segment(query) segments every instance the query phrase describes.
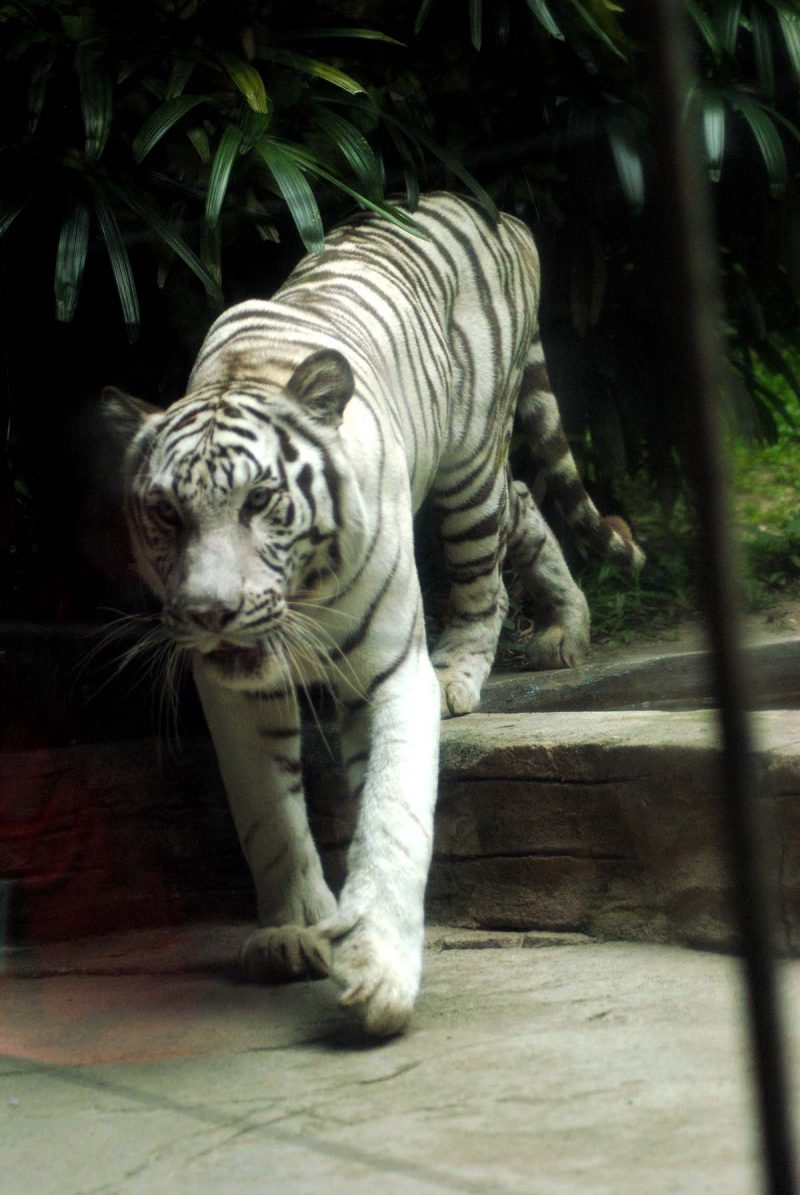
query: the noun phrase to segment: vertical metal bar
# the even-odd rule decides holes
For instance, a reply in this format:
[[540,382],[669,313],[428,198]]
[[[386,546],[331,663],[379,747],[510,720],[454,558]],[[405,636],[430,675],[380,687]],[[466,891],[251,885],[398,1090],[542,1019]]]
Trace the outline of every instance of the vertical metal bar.
[[674,0],[646,0],[649,50],[652,56],[652,116],[663,196],[668,340],[677,403],[683,403],[695,453],[694,478],[706,572],[702,579],[724,751],[725,818],[729,829],[738,923],[746,983],[751,1039],[756,1066],[757,1091],[767,1190],[772,1195],[791,1195],[796,1190],[794,1153],[788,1111],[788,1093],[774,949],[771,893],[774,881],[766,862],[748,715],[746,678],[741,654],[735,560],[726,496],[720,411],[720,385],[723,373],[719,325],[721,311],[708,184],[701,163],[698,132],[686,124],[686,107],[692,81],[690,45],[684,8]]

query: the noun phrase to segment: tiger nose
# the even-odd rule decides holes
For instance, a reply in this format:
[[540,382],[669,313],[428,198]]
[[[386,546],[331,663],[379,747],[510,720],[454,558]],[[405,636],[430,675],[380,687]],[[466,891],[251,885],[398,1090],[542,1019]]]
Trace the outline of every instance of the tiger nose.
[[239,607],[232,608],[221,602],[215,602],[207,605],[187,607],[184,611],[185,615],[204,629],[214,633],[219,633],[236,615]]

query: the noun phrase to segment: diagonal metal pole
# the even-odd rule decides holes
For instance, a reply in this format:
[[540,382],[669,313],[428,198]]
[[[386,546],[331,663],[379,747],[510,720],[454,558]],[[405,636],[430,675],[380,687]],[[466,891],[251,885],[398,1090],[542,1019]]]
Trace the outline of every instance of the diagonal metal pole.
[[652,117],[662,194],[667,332],[676,399],[683,403],[695,453],[694,482],[706,570],[702,582],[724,752],[725,819],[729,831],[737,916],[746,987],[766,1180],[764,1189],[771,1195],[792,1195],[796,1190],[784,1047],[774,947],[774,879],[767,860],[747,706],[748,687],[741,650],[735,558],[724,476],[720,400],[723,360],[720,345],[720,302],[710,200],[696,131],[686,125],[686,105],[693,79],[685,7],[674,0],[645,0],[649,52],[652,58]]

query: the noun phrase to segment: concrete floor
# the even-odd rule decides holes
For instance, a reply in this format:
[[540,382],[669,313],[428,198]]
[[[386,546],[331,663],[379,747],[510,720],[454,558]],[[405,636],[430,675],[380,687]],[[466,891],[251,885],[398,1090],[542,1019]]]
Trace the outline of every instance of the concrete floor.
[[[755,1195],[760,1190],[736,964],[730,958],[661,946],[594,942],[576,935],[485,934],[435,928],[430,931],[424,986],[411,1032],[401,1039],[374,1045],[352,1029],[328,981],[275,988],[242,985],[228,968],[241,927],[196,927],[189,931],[152,931],[43,950],[10,959],[0,986],[0,1184],[3,1195],[263,1192],[404,1195],[448,1192],[607,1195]],[[790,963],[784,973],[793,1042],[800,1041],[800,963]]]

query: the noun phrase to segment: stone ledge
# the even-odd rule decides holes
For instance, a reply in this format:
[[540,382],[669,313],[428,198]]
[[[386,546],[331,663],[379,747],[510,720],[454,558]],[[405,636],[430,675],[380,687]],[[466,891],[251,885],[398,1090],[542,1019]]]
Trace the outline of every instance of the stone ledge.
[[[483,693],[481,708],[483,713],[614,710],[672,710],[709,708],[713,703],[712,694],[713,687],[710,657],[706,651],[670,651],[668,647],[654,645],[641,659],[617,658],[591,662],[569,670],[545,672],[495,672],[488,680]],[[795,635],[783,639],[745,646],[751,704],[754,709],[798,708],[800,704],[800,639]]]
[[[734,943],[728,913],[730,884],[721,843],[724,824],[717,771],[718,751],[714,717],[706,712],[607,712],[477,714],[442,725],[442,773],[429,897],[430,917],[439,922],[494,931],[581,932],[597,936],[727,947]],[[11,940],[24,942],[220,917],[251,917],[253,904],[250,883],[236,841],[208,741],[187,742],[180,758],[160,757],[152,740],[141,741],[21,752],[0,756],[0,789],[15,796],[0,820],[0,877],[6,878],[11,907],[7,927]],[[768,711],[755,715],[759,767],[772,837],[774,874],[780,879],[783,946],[800,951],[800,712]],[[353,812],[327,757],[310,751],[307,772],[310,811],[325,862],[334,883],[340,874]]]
[[[715,717],[709,712],[611,711],[497,715],[481,713],[443,723],[440,790],[428,901],[432,917],[458,925],[507,930],[581,931],[595,936],[725,947],[736,944],[729,911],[731,885],[725,858],[723,809],[718,775],[719,749]],[[800,714],[793,711],[767,711],[754,715],[759,773],[768,810],[774,874],[781,879],[781,941],[785,949],[800,950]],[[315,827],[330,871],[339,876],[354,811],[351,803],[334,794],[329,776],[311,766],[308,786]]]

